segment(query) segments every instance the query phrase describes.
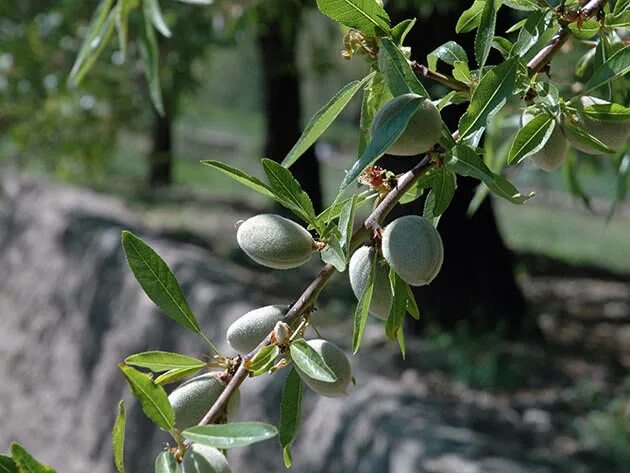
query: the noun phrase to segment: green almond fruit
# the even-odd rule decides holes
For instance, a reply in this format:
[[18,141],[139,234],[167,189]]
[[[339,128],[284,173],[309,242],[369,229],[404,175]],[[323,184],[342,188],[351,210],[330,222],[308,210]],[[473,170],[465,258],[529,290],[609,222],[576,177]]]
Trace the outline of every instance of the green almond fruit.
[[225,456],[217,449],[213,447],[197,443],[193,443],[191,447],[185,452],[182,464],[183,468],[183,473],[231,473],[231,469]]
[[321,395],[327,397],[343,397],[347,395],[347,390],[352,378],[352,372],[350,363],[344,352],[334,344],[322,339],[316,339],[305,342],[321,356],[329,368],[332,370],[336,377],[336,381],[329,383],[311,378],[295,366],[296,370],[306,385]]
[[237,240],[240,247],[251,259],[264,266],[276,269],[288,269],[300,266],[308,261],[316,248],[314,239],[306,229],[294,222],[281,216],[273,214],[260,214],[245,221],[238,227]]
[[[181,431],[198,424],[212,406],[227,385],[218,377],[217,373],[207,373],[190,379],[178,386],[168,397],[170,403],[173,409],[175,416],[175,427]],[[240,401],[240,394],[238,390],[233,393],[228,402],[225,412],[228,420],[232,419],[238,409]]]
[[229,326],[226,336],[228,342],[233,349],[242,354],[247,354],[256,348],[275,327],[277,323],[282,320],[288,309],[288,305],[269,305],[251,311],[240,317]]
[[[577,113],[573,115],[574,125],[585,130],[591,135],[613,150],[617,150],[626,144],[630,135],[630,120],[609,121],[596,119],[583,114],[582,110],[587,107],[600,104],[609,104],[611,103],[593,96],[581,96],[577,105]],[[607,153],[600,149],[595,148],[580,140],[574,131],[566,125],[571,122],[571,118],[565,114],[563,121],[563,131],[571,145],[575,148],[587,154],[594,155],[605,155]]]
[[[559,122],[557,122],[548,140],[542,148],[537,152],[530,156],[533,163],[539,168],[546,171],[553,171],[562,163],[568,151],[569,143],[562,131]],[[526,111],[521,115],[521,124],[523,126],[530,122],[536,115],[530,113]]]
[[438,232],[429,220],[423,217],[411,215],[398,218],[387,225],[384,230],[382,240],[382,252],[385,259],[392,269],[407,283],[414,286],[422,286],[430,283],[438,273],[441,268],[443,260],[443,246],[441,238]]
[[[416,112],[410,119],[405,129],[395,142],[387,150],[387,154],[403,156],[417,155],[428,151],[440,140],[442,131],[442,121],[439,111],[429,99],[423,99]],[[406,94],[395,97],[384,105],[378,112],[374,118],[371,127],[371,135],[373,136],[382,124],[396,115],[408,102],[408,96],[418,96],[414,94]]]
[[[383,258],[379,256],[376,261],[375,278],[371,301],[369,308],[369,312],[376,317],[382,320],[387,320],[392,303],[392,294],[390,286],[389,273],[389,267]],[[352,289],[357,300],[360,300],[367,286],[372,268],[373,255],[376,250],[372,247],[362,246],[354,252],[349,263],[349,278]]]

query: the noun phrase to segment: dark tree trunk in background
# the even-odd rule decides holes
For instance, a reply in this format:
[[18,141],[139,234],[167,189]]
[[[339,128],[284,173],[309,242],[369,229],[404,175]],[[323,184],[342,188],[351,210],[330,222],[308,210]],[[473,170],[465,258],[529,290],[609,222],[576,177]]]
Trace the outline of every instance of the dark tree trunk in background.
[[161,117],[154,108],[153,116],[152,131],[152,148],[149,157],[149,182],[151,186],[166,186],[171,184],[172,180],[173,165],[172,142],[172,117],[169,110]]
[[[438,276],[428,287],[416,288],[415,293],[423,314],[423,321],[436,324],[446,329],[453,329],[460,321],[466,321],[475,330],[494,330],[501,327],[510,335],[522,335],[536,330],[526,316],[525,300],[515,280],[512,257],[499,234],[490,199],[486,199],[473,216],[468,218],[466,212],[478,181],[458,176],[458,189],[451,205],[442,217],[439,228],[445,248],[444,264]],[[457,13],[440,13],[436,11],[432,16],[419,19],[407,38],[406,44],[412,47],[413,58],[424,63],[426,54],[445,42],[454,39],[466,49],[470,61],[474,63],[473,47],[474,33],[454,36],[454,26],[457,20]],[[442,111],[442,117],[451,130],[456,129],[458,121],[465,108],[451,106]],[[405,206],[399,206],[389,218],[394,218],[403,214],[422,214],[422,202],[416,201]],[[394,11],[391,19],[395,22],[417,16],[417,11],[411,8],[404,11]],[[401,168],[400,158],[385,158],[384,165],[389,168]],[[505,19],[500,19],[497,25],[497,31],[505,31]],[[423,329],[419,324],[415,324],[413,331]]]
[[[296,142],[301,134],[301,116],[300,79],[296,57],[297,39],[302,8],[295,0],[274,0],[272,7],[275,13],[263,13],[258,23],[257,38],[263,73],[266,126],[265,156],[280,162]],[[294,175],[311,198],[316,211],[322,210],[322,201],[318,162],[315,158],[314,150],[312,146],[291,169]],[[269,9],[266,3],[264,8]]]

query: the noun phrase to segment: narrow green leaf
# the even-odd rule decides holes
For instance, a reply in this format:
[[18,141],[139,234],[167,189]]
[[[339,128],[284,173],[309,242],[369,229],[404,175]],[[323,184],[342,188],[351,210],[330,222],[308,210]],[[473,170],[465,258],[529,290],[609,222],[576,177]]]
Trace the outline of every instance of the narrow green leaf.
[[317,227],[318,224],[312,202],[297,180],[293,176],[289,170],[273,160],[267,159],[263,159],[262,164],[269,181],[270,187],[277,199],[281,203],[303,220]]
[[543,11],[533,13],[528,16],[519,32],[518,38],[511,49],[510,54],[514,56],[517,55],[522,55],[535,45],[544,30],[549,27],[548,20],[552,16]]
[[437,48],[427,55],[427,62],[429,69],[436,70],[438,59],[450,65],[453,65],[457,62],[468,63],[468,58],[464,49],[455,41],[448,41]]
[[135,277],[149,298],[171,318],[181,325],[198,334],[201,333],[199,324],[188,305],[181,288],[174,275],[166,263],[162,260],[158,254],[139,238],[128,231],[123,231],[121,236],[122,244],[128,263]]
[[175,353],[159,351],[150,351],[131,355],[125,359],[125,364],[148,369],[154,372],[161,372],[176,369],[181,369],[202,368],[206,366],[205,362],[195,358]]
[[320,225],[328,223],[338,217],[351,200],[356,197],[355,210],[359,208],[374,198],[376,196],[368,190],[360,194],[356,194],[351,197],[338,201],[323,211],[316,217]]
[[137,398],[141,405],[144,413],[158,426],[164,430],[169,431],[174,427],[174,414],[166,393],[162,387],[156,384],[150,376],[140,372],[130,367],[120,363],[119,367],[129,384],[133,394]]
[[144,20],[140,29],[139,44],[138,44],[146,78],[149,86],[149,94],[152,102],[159,114],[163,116],[165,112],[160,83],[159,70],[159,52],[157,39],[151,21],[151,13],[146,2],[143,4]]
[[614,54],[600,67],[595,71],[586,85],[586,89],[589,89],[583,94],[585,94],[609,82],[630,72],[630,46],[626,46]]
[[484,67],[491,48],[492,41],[494,37],[496,24],[497,12],[501,4],[501,1],[496,2],[488,0],[484,3],[484,7],[481,14],[480,23],[475,36],[474,49],[476,60],[480,70]]
[[473,177],[482,181],[483,182],[490,182],[494,180],[494,175],[484,162],[482,158],[470,147],[462,145],[459,145],[454,148],[451,160],[447,163],[449,167],[459,175]]
[[619,15],[625,12],[626,12],[630,11],[630,0],[616,0],[615,5],[613,11],[613,15]]
[[178,473],[177,463],[176,459],[172,453],[167,451],[163,451],[156,457],[155,466],[155,473]]
[[19,473],[17,465],[11,457],[0,455],[0,473]]
[[630,120],[630,107],[625,107],[615,103],[611,103],[607,104],[597,104],[591,105],[581,110],[582,114],[596,120],[609,121],[623,121]]
[[401,107],[400,112],[384,121],[375,134],[360,158],[347,173],[341,185],[340,192],[344,190],[370,165],[383,155],[392,143],[394,143],[403,132],[412,116],[416,113],[423,97],[416,95],[408,94],[405,98],[406,103]]
[[374,0],[317,0],[317,4],[320,11],[334,20],[346,26],[357,29],[369,36],[381,36],[390,32],[390,20],[383,7]]
[[238,169],[221,162],[212,160],[206,160],[201,163],[220,171],[236,181],[265,196],[275,200],[276,198],[272,190],[265,184],[255,177],[248,174]]
[[546,144],[554,129],[556,124],[554,117],[546,113],[543,113],[536,116],[518,131],[513,142],[508,155],[508,164],[512,164],[519,163],[523,160],[539,151]]
[[474,137],[473,142],[478,142],[481,134],[485,128],[488,120],[504,106],[507,100],[512,94],[515,85],[518,62],[518,58],[513,58],[489,70],[482,78],[474,92],[467,110],[460,120],[459,125],[460,135],[462,138]]
[[407,311],[414,319],[419,320],[420,318],[420,312],[416,302],[415,297],[412,290],[410,286],[407,285]]
[[509,181],[497,173],[493,182],[486,183],[485,185],[498,196],[515,204],[522,204],[535,195],[532,191],[528,196],[523,196]]
[[50,467],[39,462],[23,447],[17,443],[11,443],[11,452],[12,458],[20,473],[55,473],[55,470]]
[[407,309],[407,303],[408,295],[406,283],[390,268],[389,277],[393,295],[392,300],[392,304],[385,325],[385,332],[387,337],[393,340],[398,339],[398,332],[402,325]]
[[377,256],[377,252],[374,252],[371,269],[366,288],[361,297],[355,309],[353,321],[353,354],[357,353],[360,347],[362,340],[364,331],[368,316],[370,303],[372,298],[377,264],[376,260]]
[[567,155],[563,165],[563,171],[570,193],[575,197],[579,197],[587,209],[592,210],[590,197],[585,191],[579,180],[578,173],[578,162],[575,153],[573,151]]
[[219,425],[218,424],[197,426],[184,430],[182,434],[185,439],[205,445],[208,445],[220,449],[227,449],[237,447],[242,447],[270,439],[278,435],[278,429],[272,425],[259,422],[242,422]]
[[331,383],[336,381],[336,376],[317,351],[309,346],[304,339],[295,339],[290,346],[290,354],[293,361],[299,369],[311,378],[321,381]]
[[144,0],[144,6],[145,10],[149,13],[151,21],[156,29],[165,37],[170,38],[171,36],[171,32],[166,23],[161,10],[158,0]]
[[346,270],[347,258],[346,253],[339,240],[335,235],[329,235],[327,238],[327,245],[320,253],[323,262],[334,266],[337,271],[342,272]]
[[115,22],[117,33],[120,52],[122,56],[123,62],[126,60],[127,54],[128,30],[128,19],[132,6],[132,0],[118,0],[116,7],[116,15]]
[[280,443],[283,448],[283,455],[286,467],[289,468],[292,462],[290,451],[290,447],[294,440],[299,428],[301,420],[301,406],[303,391],[302,379],[294,368],[289,373],[285,381],[280,404],[280,411],[279,434]]
[[116,9],[112,9],[113,0],[102,0],[95,12],[93,16],[86,36],[69,75],[69,83],[74,86],[78,86],[87,73],[94,64],[108,42],[114,31],[116,17],[117,13]]
[[624,201],[628,192],[628,188],[630,179],[630,153],[622,152],[618,159],[618,163],[616,166],[616,172],[617,176],[616,181],[615,197],[610,209],[608,216],[608,220],[613,217],[620,203]]
[[120,400],[118,406],[117,413],[112,432],[112,441],[114,460],[117,471],[123,473],[125,472],[124,465],[124,450],[125,428],[125,421],[126,417],[124,400]]
[[322,108],[314,115],[306,126],[301,136],[282,162],[282,166],[288,168],[298,160],[316,141],[329,127],[343,110],[358,91],[369,81],[374,77],[375,73],[371,73],[361,80],[351,82],[345,86]]
[[607,154],[615,154],[617,152],[592,135],[585,129],[572,123],[568,120],[565,120],[563,124],[563,130],[566,135],[590,148],[593,148]]
[[417,76],[412,70],[408,60],[397,45],[389,39],[383,38],[380,42],[380,46],[378,56],[378,62],[379,68],[386,80],[388,86],[394,96],[412,93],[428,98],[429,94],[419,80]]
[[392,39],[397,46],[402,46],[407,35],[411,30],[416,23],[417,19],[413,18],[402,21],[393,27],[391,31],[391,35]]
[[155,379],[155,383],[159,385],[163,386],[170,383],[176,382],[193,375],[202,369],[202,367],[193,367],[189,368],[184,368],[172,369],[165,372],[160,375]]
[[346,262],[349,256],[350,246],[350,242],[353,230],[354,220],[357,201],[357,195],[355,194],[343,208],[340,214],[339,223],[339,227],[341,235],[339,242],[344,251]]
[[473,30],[478,27],[485,4],[485,0],[475,0],[470,8],[464,11],[460,16],[457,22],[455,29],[456,33],[465,33]]
[[592,38],[599,33],[600,25],[598,21],[593,19],[589,19],[589,20],[578,22],[569,23],[568,28],[574,37],[578,39],[585,40]]
[[455,193],[456,187],[456,175],[451,171],[442,167],[438,168],[432,183],[432,191],[435,198],[435,202],[433,210],[433,216],[436,217],[441,215],[448,207]]

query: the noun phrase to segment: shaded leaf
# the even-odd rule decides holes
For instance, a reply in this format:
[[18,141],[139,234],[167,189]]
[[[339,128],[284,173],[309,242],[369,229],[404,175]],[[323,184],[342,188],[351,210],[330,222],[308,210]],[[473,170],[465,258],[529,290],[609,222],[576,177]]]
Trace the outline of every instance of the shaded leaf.
[[278,435],[278,429],[272,425],[259,422],[241,422],[220,425],[216,424],[195,426],[183,431],[182,436],[188,440],[220,449],[227,449],[237,447],[242,447],[270,439]]
[[398,339],[398,332],[402,325],[407,309],[408,292],[406,283],[395,273],[393,269],[390,269],[389,274],[389,278],[393,296],[392,299],[392,304],[385,325],[385,332],[387,337],[393,340]]
[[162,387],[156,384],[150,376],[140,372],[130,367],[120,363],[119,367],[126,379],[134,395],[140,403],[145,414],[157,425],[164,430],[169,431],[174,427],[174,414],[166,393]]
[[0,473],[19,473],[17,465],[11,457],[0,455]]
[[347,256],[338,238],[334,235],[329,235],[327,238],[327,245],[320,253],[322,260],[326,263],[333,265],[337,271],[342,272],[346,270]]
[[448,207],[455,193],[456,187],[456,175],[451,171],[442,167],[438,168],[432,181],[432,191],[435,201],[432,211],[434,217],[440,216]]
[[462,145],[459,145],[454,148],[452,158],[448,162],[448,166],[459,175],[473,177],[484,182],[490,182],[494,179],[494,175],[484,162],[482,158],[470,147]]
[[171,36],[171,32],[166,23],[161,10],[158,0],[143,0],[144,4],[145,10],[149,15],[154,27],[165,37],[170,38]]
[[304,373],[311,378],[321,381],[331,383],[337,380],[336,375],[326,363],[318,352],[308,345],[304,339],[297,339],[292,342],[290,346],[290,352],[291,358],[297,367]]
[[352,344],[353,348],[353,354],[357,353],[360,347],[362,340],[364,331],[368,316],[370,303],[372,298],[377,264],[377,253],[374,251],[370,274],[364,291],[355,309],[353,321],[353,340]]
[[571,135],[571,138],[581,143],[587,147],[592,148],[607,154],[614,154],[615,151],[600,140],[591,134],[585,129],[572,123],[568,120],[563,121],[563,130],[567,136]]
[[484,66],[490,51],[495,32],[497,13],[497,11],[501,4],[501,1],[496,2],[489,0],[487,0],[484,4],[480,20],[480,23],[476,33],[474,45],[474,51],[477,63],[481,70]]
[[353,231],[355,212],[357,201],[357,195],[355,194],[347,203],[343,208],[340,214],[339,223],[339,228],[341,236],[339,242],[342,248],[344,249],[345,261],[349,258],[350,244]]
[[456,33],[465,33],[473,30],[478,27],[485,4],[485,0],[475,0],[470,8],[464,11],[460,16],[457,22],[455,29]]
[[376,131],[367,147],[359,159],[347,173],[341,185],[340,192],[346,189],[368,166],[372,164],[385,153],[392,143],[394,143],[403,132],[412,116],[416,113],[423,97],[410,94],[401,99],[406,103],[400,108],[399,113],[384,120]]
[[392,39],[397,46],[402,46],[407,35],[411,30],[416,23],[417,19],[413,18],[414,19],[407,19],[402,21],[393,27],[391,31],[391,35]]
[[190,368],[186,368],[172,369],[167,371],[163,373],[155,379],[155,383],[163,386],[164,385],[182,380],[183,379],[191,376],[196,373],[202,369],[202,367],[192,367]]
[[461,62],[467,65],[468,58],[464,49],[455,41],[448,41],[437,48],[427,55],[427,62],[429,69],[436,71],[437,61],[441,60],[450,65],[453,65],[457,62]]
[[283,454],[285,465],[288,469],[291,466],[292,460],[290,452],[290,446],[293,442],[300,425],[301,417],[301,405],[303,390],[302,381],[297,371],[293,368],[289,373],[285,381],[280,404],[280,412],[279,433],[280,443],[283,448]]
[[497,174],[492,182],[486,183],[487,187],[498,196],[515,204],[523,204],[530,198],[534,196],[533,192],[526,196],[522,195],[509,181],[500,175]]
[[625,107],[615,103],[611,103],[607,104],[596,104],[588,106],[581,110],[581,113],[593,119],[607,121],[623,121],[630,120],[630,107]]

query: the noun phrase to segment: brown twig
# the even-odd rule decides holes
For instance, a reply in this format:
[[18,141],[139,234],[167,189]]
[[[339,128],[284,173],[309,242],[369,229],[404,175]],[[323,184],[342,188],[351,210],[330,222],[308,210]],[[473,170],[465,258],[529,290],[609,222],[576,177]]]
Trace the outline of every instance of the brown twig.
[[438,82],[452,89],[461,91],[470,92],[470,87],[466,84],[451,77],[431,70],[426,66],[415,61],[411,61],[410,64],[416,75]]

